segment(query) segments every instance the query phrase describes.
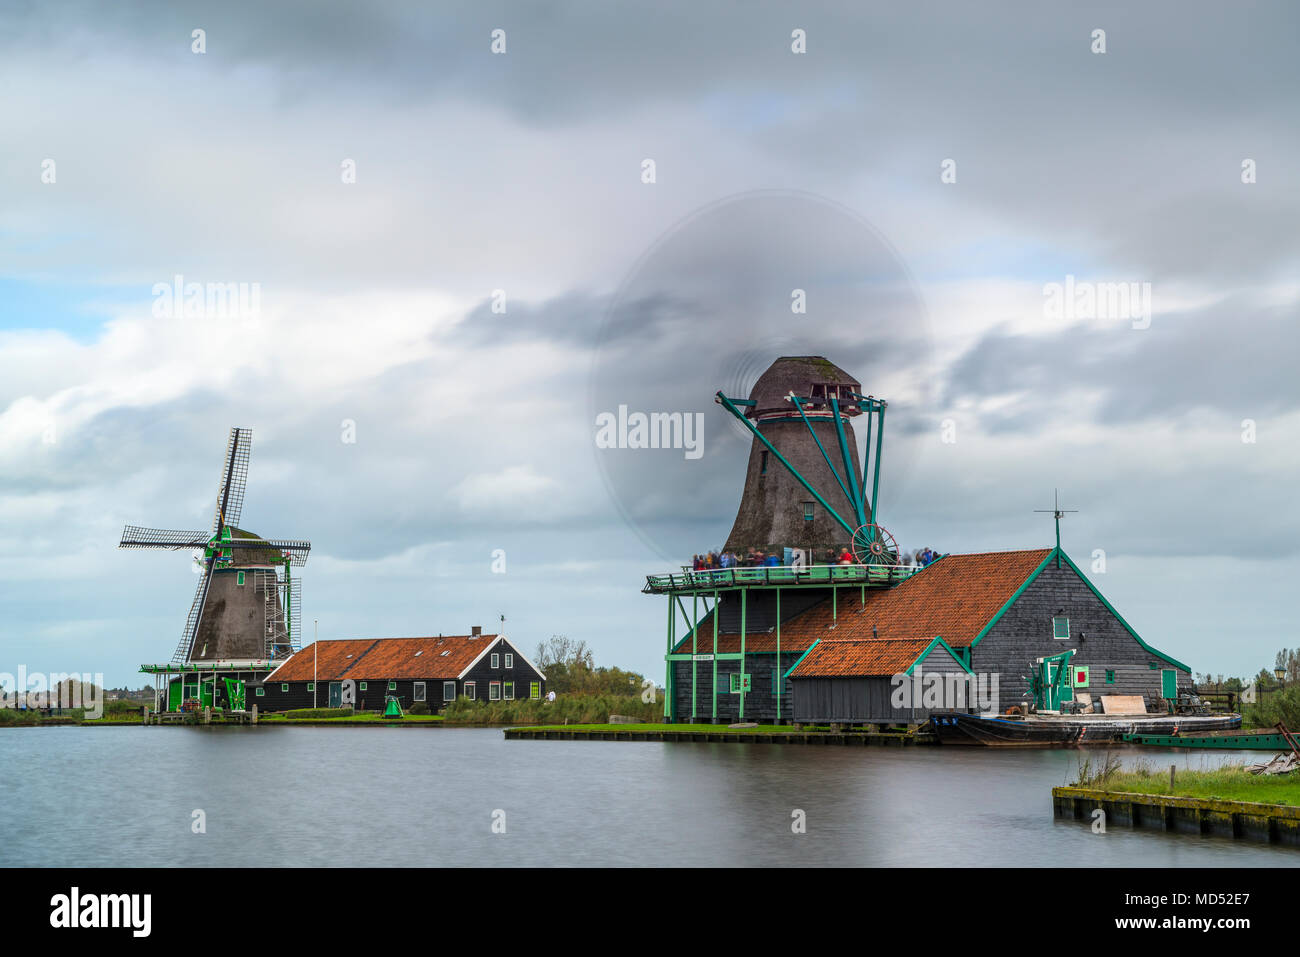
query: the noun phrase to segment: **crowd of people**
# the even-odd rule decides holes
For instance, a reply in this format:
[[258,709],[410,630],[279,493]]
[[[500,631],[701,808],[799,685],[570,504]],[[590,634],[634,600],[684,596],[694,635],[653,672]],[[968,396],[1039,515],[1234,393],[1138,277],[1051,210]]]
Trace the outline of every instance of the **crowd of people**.
[[[799,549],[785,548],[779,551],[768,551],[752,548],[739,553],[729,550],[711,551],[693,556],[692,568],[696,571],[742,567],[770,567],[801,563],[805,565],[819,564],[836,565],[846,565],[859,564],[850,547],[846,546],[825,549],[822,563],[816,560],[817,549]],[[927,546],[910,554],[905,553],[900,556],[900,564],[924,567],[941,557],[941,553]]]

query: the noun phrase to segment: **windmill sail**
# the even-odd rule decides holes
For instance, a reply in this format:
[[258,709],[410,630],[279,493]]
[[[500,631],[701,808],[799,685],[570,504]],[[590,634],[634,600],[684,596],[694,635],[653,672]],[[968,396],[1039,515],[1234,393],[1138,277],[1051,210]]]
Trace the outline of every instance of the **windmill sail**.
[[202,549],[206,547],[211,536],[207,533],[200,531],[188,531],[157,529],[127,525],[124,529],[119,548],[164,548],[176,550],[183,549]]
[[211,579],[214,563],[209,562],[198,585],[181,639],[172,658],[173,662],[182,663],[193,659],[192,648],[193,642],[202,613]]
[[220,476],[212,530],[212,534],[220,534],[223,527],[237,526],[240,521],[251,449],[251,429],[231,428],[226,454]]

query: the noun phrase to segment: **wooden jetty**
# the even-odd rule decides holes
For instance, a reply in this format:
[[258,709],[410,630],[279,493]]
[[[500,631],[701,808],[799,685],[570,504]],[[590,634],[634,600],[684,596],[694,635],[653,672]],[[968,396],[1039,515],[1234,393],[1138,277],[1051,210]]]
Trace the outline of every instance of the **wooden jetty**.
[[1202,798],[1142,794],[1066,786],[1052,788],[1054,814],[1056,818],[1089,821],[1098,807],[1104,812],[1107,825],[1121,824],[1134,828],[1148,828],[1188,834],[1217,835],[1238,839],[1262,841],[1300,847],[1300,807],[1284,805]]

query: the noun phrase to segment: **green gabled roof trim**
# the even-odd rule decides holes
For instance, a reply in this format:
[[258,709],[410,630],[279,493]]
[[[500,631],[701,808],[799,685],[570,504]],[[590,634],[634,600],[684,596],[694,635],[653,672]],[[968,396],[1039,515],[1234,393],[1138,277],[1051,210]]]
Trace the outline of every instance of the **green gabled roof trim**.
[[1176,666],[1187,673],[1192,674],[1189,666],[1147,644],[1091,582],[1062,549],[1060,555],[1092,592],[1139,644],[1144,649],[1150,653]]
[[1053,558],[1054,550],[1048,552],[1044,559],[1017,589],[1013,594],[970,643],[969,647],[973,649],[982,639],[1001,619],[1020,597],[1027,588],[1037,577]]
[[783,679],[790,677],[792,673],[815,647],[823,640],[819,638],[810,645],[805,651],[787,671],[783,676]]
[[1186,672],[1191,673],[1190,667],[1147,644],[1135,630],[1100,592],[1063,550],[1058,548],[1053,548],[1034,571],[1027,578],[973,640],[968,647],[973,649],[982,639],[1001,619],[1052,560],[1058,556],[1064,560],[1095,596],[1144,650],[1176,666]]
[[961,655],[940,636],[936,635],[930,643],[917,657],[904,673],[910,676],[917,665],[921,663],[931,652],[937,646],[942,646],[962,667],[968,674],[974,674],[971,668],[966,664]]

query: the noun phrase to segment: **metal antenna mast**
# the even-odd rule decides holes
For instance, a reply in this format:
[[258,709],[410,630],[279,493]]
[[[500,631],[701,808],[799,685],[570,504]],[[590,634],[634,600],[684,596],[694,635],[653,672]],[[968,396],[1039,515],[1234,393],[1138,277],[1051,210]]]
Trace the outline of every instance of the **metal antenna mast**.
[[1056,543],[1056,567],[1060,569],[1060,521],[1063,516],[1068,513],[1077,513],[1078,509],[1061,509],[1059,502],[1059,489],[1054,489],[1054,508],[1050,510],[1034,510],[1035,513],[1049,513],[1053,514],[1055,523]]

